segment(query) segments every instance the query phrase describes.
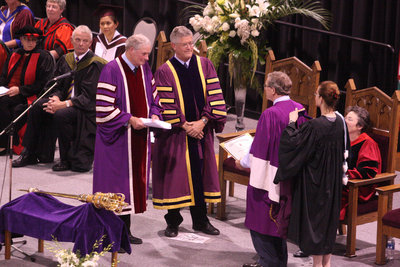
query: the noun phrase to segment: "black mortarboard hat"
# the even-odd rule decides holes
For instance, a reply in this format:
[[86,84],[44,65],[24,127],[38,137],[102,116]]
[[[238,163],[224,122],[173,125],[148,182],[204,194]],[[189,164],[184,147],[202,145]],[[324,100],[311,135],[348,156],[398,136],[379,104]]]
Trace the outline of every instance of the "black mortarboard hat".
[[34,27],[29,25],[27,25],[25,26],[16,32],[17,39],[23,36],[31,36],[36,37],[40,39],[42,37],[43,33],[40,29]]
[[119,6],[112,5],[106,4],[99,4],[99,5],[95,11],[94,10],[94,15],[99,19],[105,16],[113,16],[116,20],[120,22],[122,20],[123,14],[122,16],[123,11],[123,7]]

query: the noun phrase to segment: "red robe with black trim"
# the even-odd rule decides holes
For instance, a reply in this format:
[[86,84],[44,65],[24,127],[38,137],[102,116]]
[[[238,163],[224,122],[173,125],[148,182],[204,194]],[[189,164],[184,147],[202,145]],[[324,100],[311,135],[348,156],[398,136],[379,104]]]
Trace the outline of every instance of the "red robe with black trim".
[[[362,133],[358,138],[351,143],[351,160],[349,164],[349,168],[347,174],[350,179],[370,179],[375,178],[376,174],[381,173],[381,164],[382,166],[380,151],[377,143],[366,133]],[[376,185],[372,185],[370,186],[364,186],[359,188],[358,199],[359,202],[366,202],[374,196],[375,192]],[[343,188],[340,216],[340,220],[344,219],[347,211],[346,211],[348,204],[348,195],[349,189],[346,187]]]
[[73,49],[73,46],[71,42],[71,38],[74,27],[70,23],[65,17],[61,17],[59,20],[49,27],[50,21],[46,18],[42,19],[35,24],[35,28],[37,28],[43,31],[43,35],[44,39],[42,41],[42,48],[49,51],[54,49],[60,57],[68,52],[68,51]]
[[[26,53],[24,49],[20,48],[15,51],[7,60],[4,66],[0,79],[0,86],[9,87],[10,81],[13,80],[12,84],[18,86],[20,91],[19,95],[12,97],[6,96],[2,96],[0,100],[0,128],[2,129],[6,126],[26,108],[26,104],[31,104],[42,91],[46,83],[52,76],[54,67],[53,60],[49,52],[39,49],[34,49],[31,53]],[[25,123],[21,120],[16,126],[15,132],[18,132]],[[3,145],[7,142],[2,136],[0,139],[0,144]],[[14,151],[18,154],[22,148],[21,148]],[[14,77],[14,75],[18,75],[20,77]],[[13,142],[18,143],[17,139]],[[20,136],[24,136],[22,132]]]

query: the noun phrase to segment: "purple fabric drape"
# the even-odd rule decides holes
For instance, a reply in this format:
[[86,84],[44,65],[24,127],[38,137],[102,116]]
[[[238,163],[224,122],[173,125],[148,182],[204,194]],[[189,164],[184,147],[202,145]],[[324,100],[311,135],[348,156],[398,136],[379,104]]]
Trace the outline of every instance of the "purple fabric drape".
[[91,204],[85,204],[78,206],[73,206],[62,203],[50,195],[34,193],[28,193],[2,206],[0,210],[0,241],[4,243],[5,237],[5,230],[15,233],[21,234],[44,240],[53,240],[53,236],[59,241],[75,243],[73,250],[75,253],[78,249],[81,255],[89,254],[93,249],[93,244],[104,235],[106,235],[101,246],[96,251],[100,251],[109,244],[113,242],[112,252],[118,251],[121,247],[130,254],[131,250],[129,242],[127,230],[122,220],[112,212],[102,209],[97,209]]

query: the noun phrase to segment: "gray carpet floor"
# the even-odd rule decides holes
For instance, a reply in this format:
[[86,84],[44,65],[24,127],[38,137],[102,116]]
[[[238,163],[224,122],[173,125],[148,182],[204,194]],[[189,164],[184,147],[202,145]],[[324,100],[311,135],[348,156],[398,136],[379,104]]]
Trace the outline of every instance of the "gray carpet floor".
[[[192,230],[189,209],[183,209],[182,213],[184,220],[180,228],[180,233],[188,239],[178,240],[165,237],[163,233],[166,226],[163,217],[165,212],[153,208],[151,201],[147,202],[147,209],[145,213],[132,216],[131,232],[144,240],[143,245],[132,245],[132,254],[119,254],[119,261],[118,266],[168,266],[172,267],[185,266],[217,266],[238,267],[245,263],[256,261],[256,254],[253,247],[248,229],[244,227],[245,209],[245,186],[235,185],[235,197],[227,197],[227,221],[222,221],[215,219],[215,214],[210,216],[210,222],[222,232],[219,236],[208,236]],[[92,172],[84,173],[76,173],[69,171],[56,173],[51,170],[51,164],[39,164],[34,166],[12,169],[12,200],[24,193],[17,190],[36,187],[42,190],[73,194],[90,193],[92,188]],[[357,227],[357,258],[344,258],[346,236],[337,236],[335,249],[332,259],[332,266],[375,266],[376,223],[370,223]],[[45,253],[37,253],[37,240],[29,237],[23,237],[28,243],[24,245],[16,245],[26,252],[34,255],[36,262],[13,249],[11,260],[4,260],[4,247],[0,252],[0,266],[57,266],[56,259],[46,246],[54,246],[54,242],[45,240]],[[0,204],[3,205],[9,201],[9,175],[6,156],[0,156],[0,167],[2,190],[2,196]],[[289,259],[288,266],[312,266],[312,258],[294,258],[291,254],[297,250],[297,246],[288,242]],[[400,266],[400,241],[396,239],[395,259],[385,266]],[[224,132],[234,132],[234,117],[230,115]],[[100,259],[100,266],[110,266],[111,253],[109,253]],[[246,129],[255,128],[256,124],[255,120],[245,119]],[[80,205],[81,203],[73,199],[58,198],[63,202],[73,205]],[[400,207],[399,193],[394,198],[394,207]],[[64,248],[72,248],[72,243],[59,243]],[[397,178],[396,183],[400,183],[400,178]]]

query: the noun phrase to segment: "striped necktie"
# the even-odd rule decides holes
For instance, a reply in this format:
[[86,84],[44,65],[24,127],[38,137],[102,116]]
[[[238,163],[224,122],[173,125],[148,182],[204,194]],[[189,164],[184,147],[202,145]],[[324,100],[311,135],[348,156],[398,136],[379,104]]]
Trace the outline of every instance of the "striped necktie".
[[187,70],[188,68],[189,67],[187,63],[185,61],[184,65]]
[[[74,78],[71,82],[69,89],[68,87],[67,96],[67,100],[70,100],[71,99],[74,86]],[[75,59],[76,60],[76,64],[78,64],[79,60],[79,58],[77,55]]]
[[67,100],[71,99],[72,93],[74,86],[74,80],[72,80],[71,83],[70,87],[68,88],[67,95]]

